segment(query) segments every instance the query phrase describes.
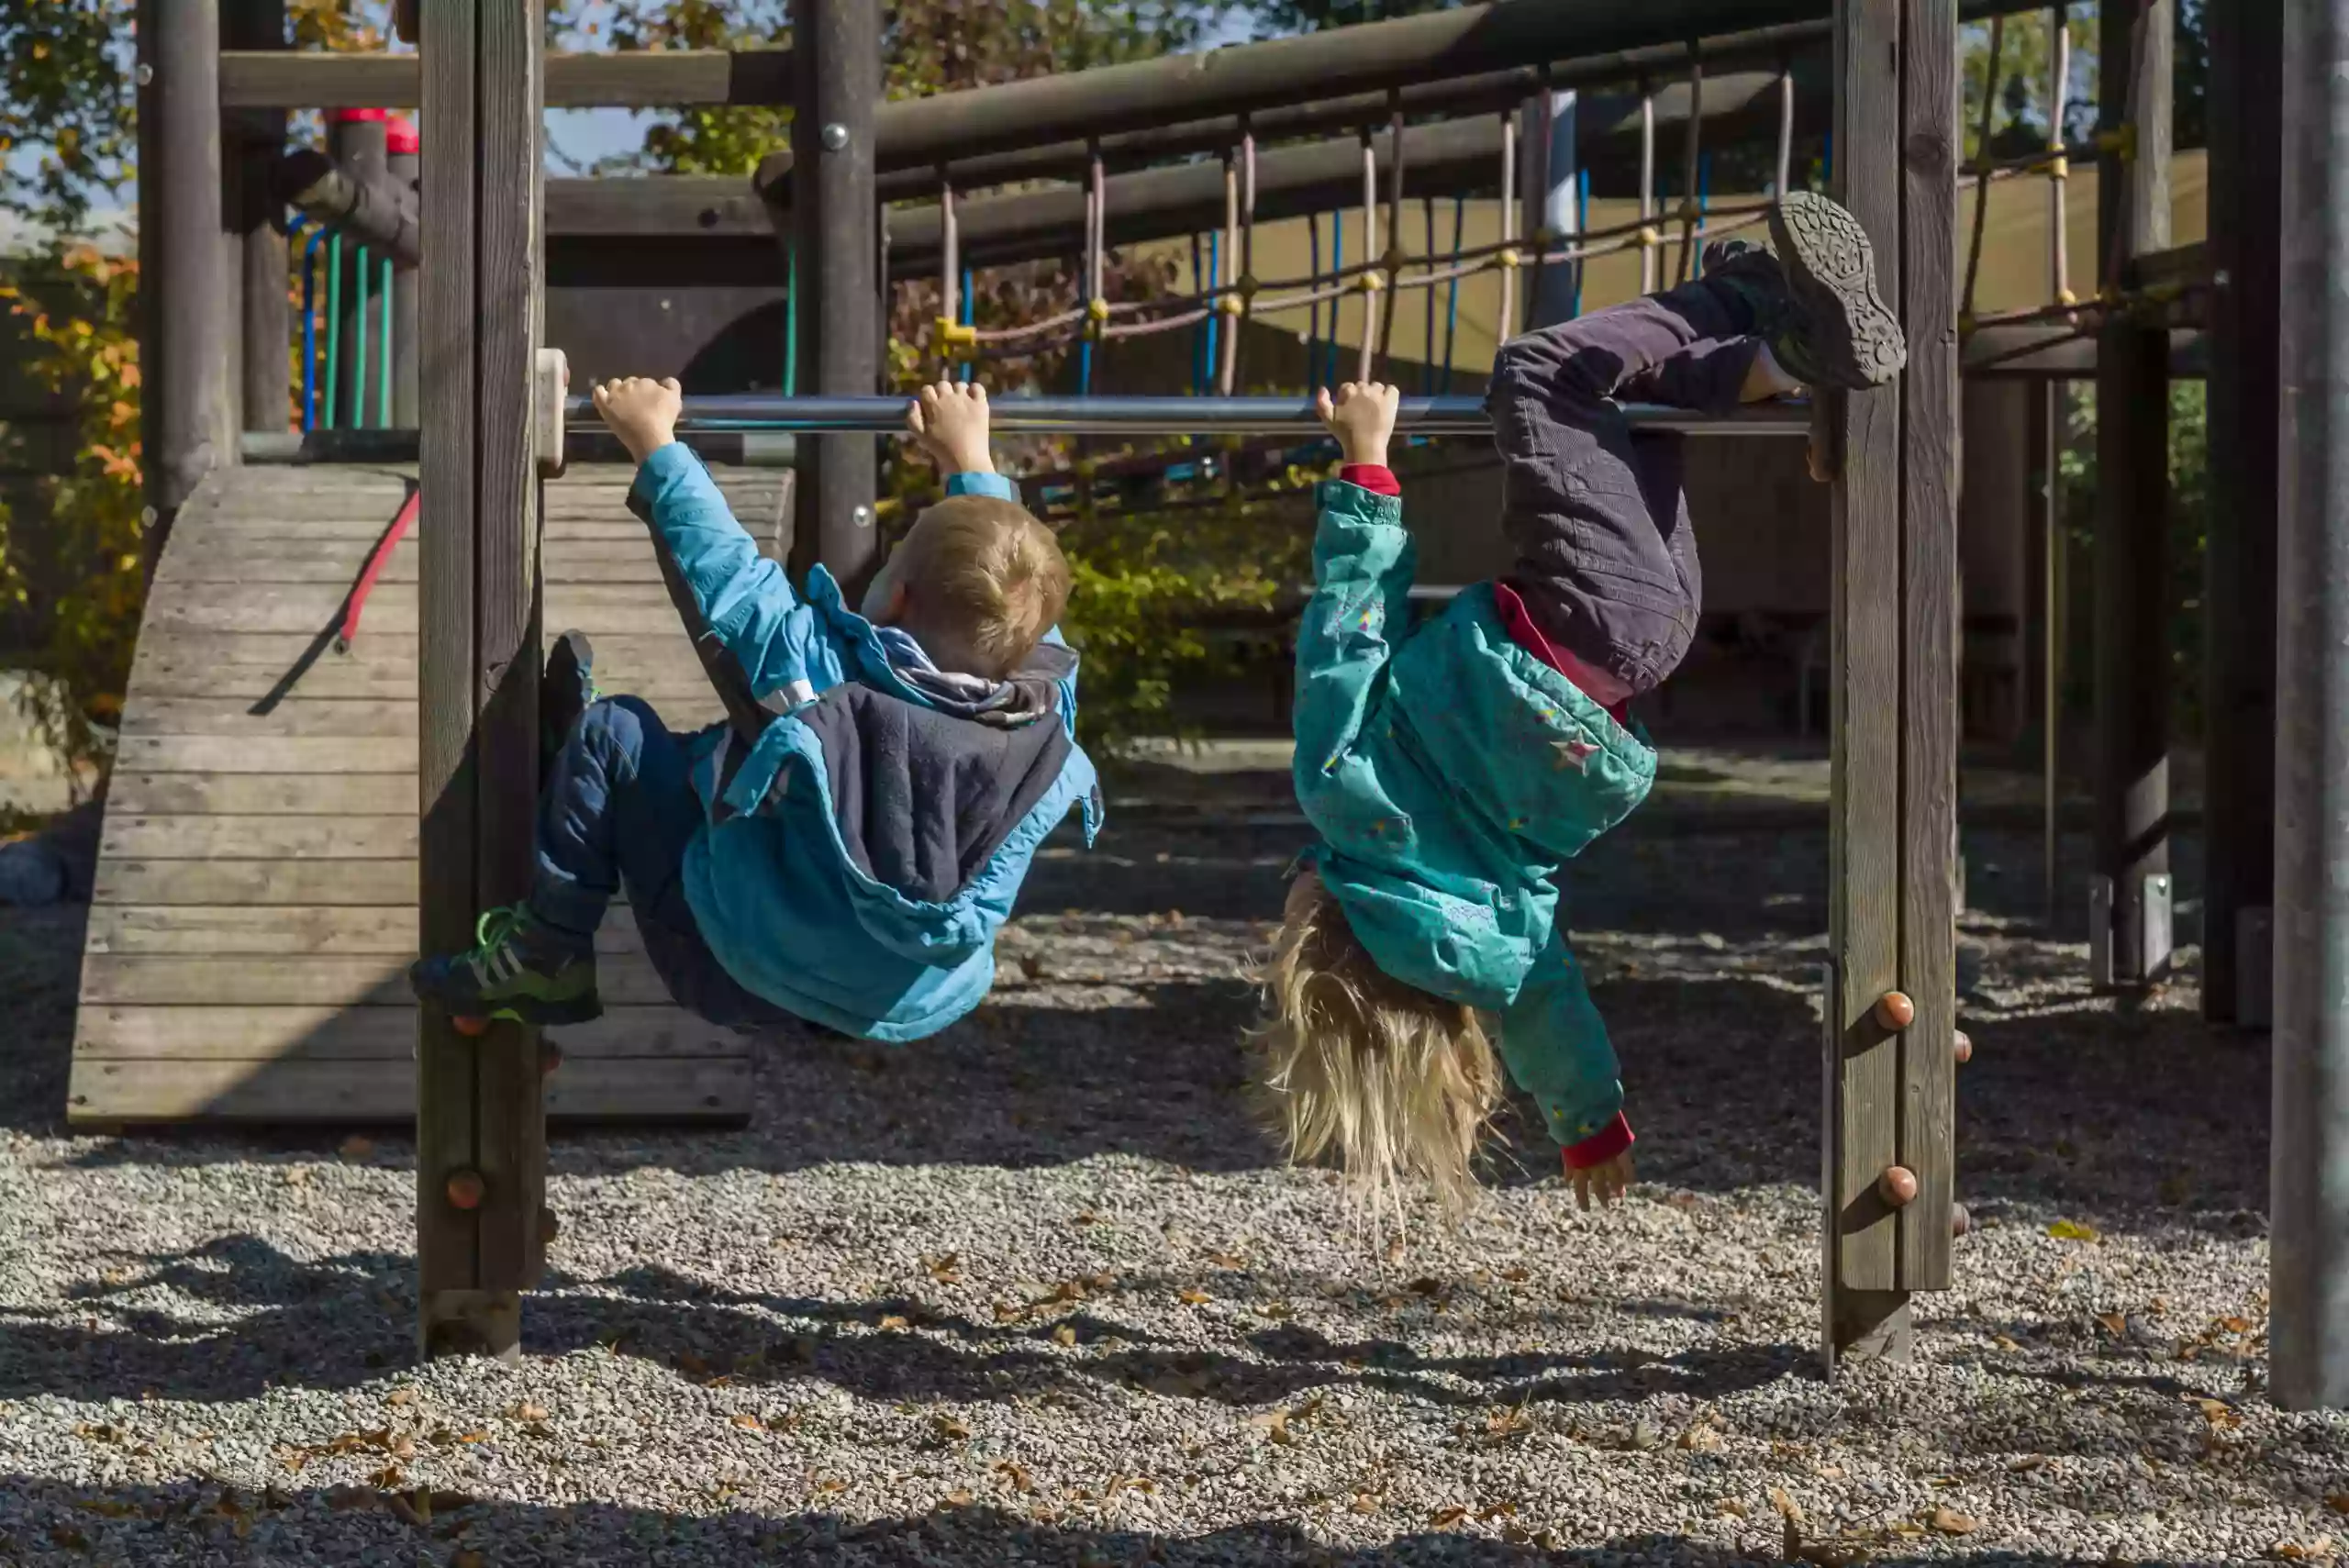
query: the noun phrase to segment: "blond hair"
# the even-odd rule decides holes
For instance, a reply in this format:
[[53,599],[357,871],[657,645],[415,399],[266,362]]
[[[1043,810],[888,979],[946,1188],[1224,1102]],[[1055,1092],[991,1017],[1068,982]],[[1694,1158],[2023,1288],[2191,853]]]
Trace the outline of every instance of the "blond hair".
[[1069,594],[1072,575],[1053,534],[1016,502],[987,496],[960,495],[924,510],[900,545],[889,569],[908,594],[903,623],[941,667],[1000,679],[1016,670],[1061,616]]
[[1399,1214],[1403,1181],[1425,1179],[1448,1212],[1457,1217],[1476,1186],[1472,1162],[1484,1129],[1503,1092],[1499,1064],[1478,1012],[1394,980],[1372,961],[1319,875],[1308,869],[1293,884],[1273,955],[1252,976],[1264,994],[1270,1017],[1251,1034],[1259,1057],[1258,1092],[1262,1111],[1295,1162],[1313,1161],[1333,1151],[1356,1194],[1378,1214]]

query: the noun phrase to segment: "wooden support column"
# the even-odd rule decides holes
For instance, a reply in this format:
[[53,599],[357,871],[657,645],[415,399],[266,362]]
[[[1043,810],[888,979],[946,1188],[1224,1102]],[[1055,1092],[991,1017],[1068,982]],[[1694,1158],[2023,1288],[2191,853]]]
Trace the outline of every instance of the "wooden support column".
[[[400,429],[415,429],[418,422],[417,316],[420,275],[416,268],[399,268],[395,272],[392,340],[393,368],[391,427]],[[420,168],[420,139],[414,122],[404,117],[395,117],[387,129],[387,166],[394,182],[406,188],[417,188]]]
[[[521,900],[529,889],[536,789],[540,487],[535,457],[533,380],[542,299],[541,171],[542,0],[479,7],[470,0],[423,0],[424,137],[456,152],[424,189],[420,559],[421,942],[428,952],[469,948],[480,910]],[[417,1141],[420,1338],[423,1353],[519,1354],[519,1293],[537,1279],[543,1253],[544,1122],[536,1031],[499,1023],[476,1040],[457,1036],[446,1018],[426,1009],[419,1020]]]
[[1911,355],[1906,375],[1883,390],[1822,399],[1822,417],[1841,467],[1834,489],[1831,962],[1825,1016],[1823,1336],[1830,1367],[1842,1357],[1905,1357],[1913,1343],[1909,1294],[1948,1286],[1954,1173],[1955,785],[1958,639],[1955,477],[1957,368],[1954,261],[1957,17],[1955,0],[1837,0],[1835,182],[1876,247],[1880,291],[1901,317]]
[[[270,172],[285,141],[287,116],[281,110],[241,111],[235,117],[234,157],[230,167],[232,230],[236,237],[239,310],[242,329],[238,355],[242,430],[276,432],[287,430],[292,420],[288,250],[282,227],[283,207],[271,191]],[[225,0],[222,45],[230,50],[285,50],[287,43],[285,0]]]
[[[365,299],[362,310],[361,246],[346,233],[340,243],[338,379],[333,390],[333,426],[339,429],[359,428],[375,422],[379,369],[383,254],[370,248],[365,257]],[[389,181],[387,111],[357,107],[328,113],[328,151],[339,167],[358,181],[382,183]]]
[[[793,52],[797,106],[792,127],[792,221],[798,264],[797,320],[804,391],[818,395],[871,395],[880,390],[882,343],[879,212],[875,186],[874,111],[881,94],[880,16],[869,0],[795,0]],[[819,561],[840,579],[853,603],[874,561],[876,546],[877,448],[870,435],[828,435],[802,439],[791,570],[796,579]]]
[[2209,6],[2211,299],[2208,400],[2210,508],[2206,552],[2203,828],[2206,858],[2202,999],[2207,1020],[2263,1028],[2269,1019],[2274,872],[2277,578],[2281,306],[2283,21],[2279,6]]
[[147,328],[142,334],[148,503],[154,514],[146,540],[150,571],[178,510],[213,467],[236,462],[239,401],[230,380],[233,289],[224,228],[222,139],[217,83],[220,17],[218,0],[145,0],[137,14],[138,70],[147,78],[139,105],[142,275]]
[[[2092,981],[2099,986],[2136,987],[2165,975],[2172,949],[2169,799],[2168,358],[2166,330],[2117,309],[2108,314],[2099,340],[2095,584],[2095,834],[2090,940]],[[2100,8],[2101,131],[2124,134],[2122,150],[2103,157],[2099,180],[2099,278],[2109,286],[2126,286],[2134,258],[2169,247],[2175,0],[2110,0]]]

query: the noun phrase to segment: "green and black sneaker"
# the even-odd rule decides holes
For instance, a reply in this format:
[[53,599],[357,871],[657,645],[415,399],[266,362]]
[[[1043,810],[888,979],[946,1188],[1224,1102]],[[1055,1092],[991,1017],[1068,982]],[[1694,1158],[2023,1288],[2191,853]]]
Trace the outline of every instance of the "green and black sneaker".
[[408,971],[412,987],[420,1000],[441,1009],[465,1032],[475,1032],[491,1018],[540,1026],[584,1024],[601,1016],[593,947],[584,951],[553,936],[524,904],[484,912],[477,926],[478,946],[464,953],[421,957]]
[[1814,193],[1794,192],[1774,206],[1770,212],[1771,250],[1738,239],[1717,242],[1704,252],[1704,276],[1737,289],[1753,306],[1755,335],[1765,339],[1779,366],[1801,384],[1819,389],[1865,390],[1887,384],[1907,366],[1907,347],[1899,323],[1877,293],[1872,249],[1859,220],[1839,205]]
[[540,782],[551,775],[553,762],[585,709],[601,696],[593,679],[594,657],[592,646],[584,634],[574,629],[561,633],[546,659],[540,689]]

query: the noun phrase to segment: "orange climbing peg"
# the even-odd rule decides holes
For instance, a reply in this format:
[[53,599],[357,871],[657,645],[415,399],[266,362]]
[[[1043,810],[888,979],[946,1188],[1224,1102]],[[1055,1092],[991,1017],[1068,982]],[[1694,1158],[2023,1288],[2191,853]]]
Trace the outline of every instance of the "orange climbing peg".
[[1896,990],[1886,993],[1875,1006],[1874,1013],[1876,1019],[1883,1028],[1895,1032],[1906,1029],[1915,1019],[1915,1006],[1906,994]]
[[1898,1165],[1886,1167],[1877,1184],[1879,1194],[1887,1205],[1895,1208],[1904,1207],[1917,1197],[1919,1185],[1916,1176],[1907,1168]]

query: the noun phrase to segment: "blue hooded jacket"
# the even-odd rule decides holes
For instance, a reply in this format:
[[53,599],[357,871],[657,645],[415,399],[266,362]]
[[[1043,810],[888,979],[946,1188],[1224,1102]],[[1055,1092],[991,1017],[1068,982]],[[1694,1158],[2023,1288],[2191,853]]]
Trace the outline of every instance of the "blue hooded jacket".
[[1619,725],[1598,702],[1514,641],[1498,617],[1489,583],[1467,589],[1431,623],[1411,628],[1408,596],[1415,560],[1397,499],[1336,480],[1320,487],[1313,594],[1297,637],[1294,775],[1301,807],[1322,839],[1307,853],[1368,954],[1389,975],[1427,993],[1500,1015],[1500,1051],[1512,1078],[1539,1102],[1554,1140],[1569,1147],[1607,1130],[1623,1105],[1615,1054],[1559,923],[1554,876],[1564,862],[1630,814],[1650,791],[1657,761],[1643,732]]
[[[674,442],[644,462],[631,492],[631,506],[655,528],[674,596],[696,626],[697,648],[736,717],[693,741],[693,781],[708,816],[685,855],[685,896],[713,955],[744,988],[795,1014],[856,1037],[896,1042],[932,1035],[974,1009],[993,984],[993,947],[1041,840],[1075,806],[1090,845],[1102,817],[1095,770],[1074,741],[1076,659],[1054,628],[1012,680],[993,684],[937,672],[844,603],[837,582],[818,564],[796,594],[782,566],[760,555],[696,457]],[[1011,482],[993,474],[954,474],[947,491],[1017,499]],[[759,705],[746,719],[740,690]]]

